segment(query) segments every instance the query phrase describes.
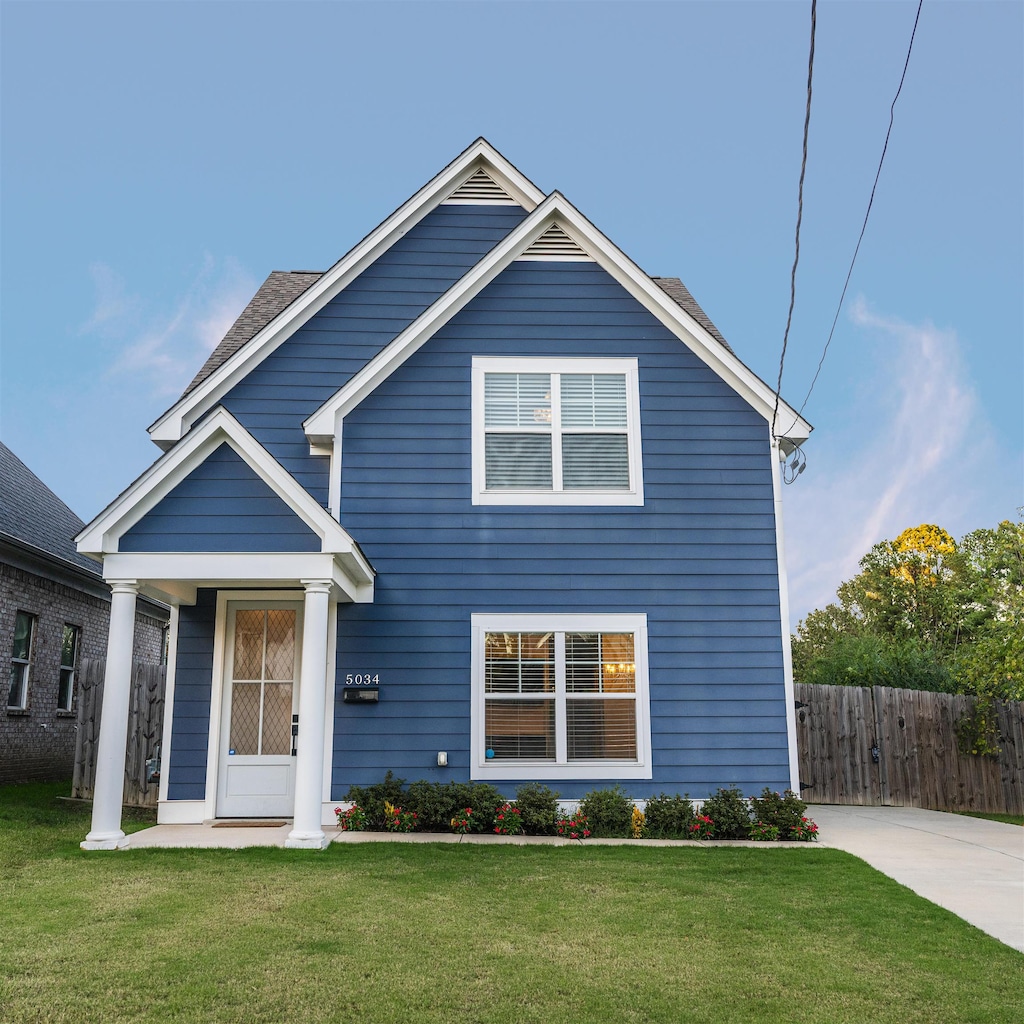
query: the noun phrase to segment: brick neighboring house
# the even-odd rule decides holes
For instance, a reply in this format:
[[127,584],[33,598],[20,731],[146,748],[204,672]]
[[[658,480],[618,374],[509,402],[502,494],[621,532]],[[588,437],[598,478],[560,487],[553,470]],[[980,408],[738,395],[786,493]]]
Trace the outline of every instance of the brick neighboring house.
[[[6,663],[4,671],[5,712],[0,717],[0,782],[71,778],[74,762],[78,705],[78,668],[83,658],[105,658],[110,608],[110,588],[100,576],[99,563],[78,553],[72,539],[85,524],[5,446],[0,442],[0,655]],[[158,664],[163,648],[168,612],[159,605],[141,602],[136,616],[135,659]]]

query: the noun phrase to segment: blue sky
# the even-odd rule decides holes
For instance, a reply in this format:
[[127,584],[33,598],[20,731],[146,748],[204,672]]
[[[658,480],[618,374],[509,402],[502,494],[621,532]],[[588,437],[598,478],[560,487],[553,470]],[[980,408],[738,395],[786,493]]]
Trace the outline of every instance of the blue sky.
[[[144,430],[177,396],[267,273],[274,269],[325,269],[480,134],[545,190],[559,189],[649,273],[681,276],[746,364],[774,384],[788,305],[805,92],[810,3],[805,2],[455,3],[57,3],[4,1],[0,6],[2,38],[0,437],[85,520],[93,516],[158,455]],[[937,522],[955,535],[1011,517],[1024,501],[1024,67],[1024,4],[926,0],[872,216],[828,358],[804,413],[817,428],[806,448],[809,468],[784,495],[793,621],[829,600],[871,544],[921,522]],[[917,4],[824,1],[820,3],[800,271],[782,394],[800,406],[830,327],[869,195]]]

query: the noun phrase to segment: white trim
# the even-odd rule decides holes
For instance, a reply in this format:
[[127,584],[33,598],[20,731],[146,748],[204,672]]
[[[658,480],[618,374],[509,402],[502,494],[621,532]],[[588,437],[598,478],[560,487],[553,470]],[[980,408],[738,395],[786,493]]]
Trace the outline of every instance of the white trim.
[[[471,653],[471,711],[470,780],[516,781],[523,780],[559,780],[652,779],[652,761],[647,616],[643,613],[551,614],[545,613],[474,613],[471,617],[472,648]],[[564,723],[556,727],[556,761],[489,761],[485,754],[484,687],[484,633],[497,630],[516,632],[552,631],[558,634],[568,632],[631,632],[634,636],[636,694],[637,760],[628,762],[565,760]],[[564,690],[564,645],[561,649],[561,662],[556,652],[556,670]],[[560,703],[556,694],[556,717]]]
[[[338,413],[344,417],[454,316],[466,304],[543,234],[556,221],[585,251],[704,362],[770,423],[775,407],[775,392],[684,310],[558,192],[553,193],[419,317],[302,424],[311,444],[329,445]],[[779,401],[780,415],[794,417],[790,435],[795,441],[807,438],[812,428],[785,401]]]
[[230,553],[212,552],[109,553],[104,560],[105,572],[121,577],[131,574],[147,583],[144,589],[159,594],[172,594],[183,604],[194,604],[198,587],[265,586],[299,585],[300,578],[329,578],[346,601],[357,603],[373,603],[373,581],[360,581],[356,569],[366,563],[354,556],[311,552]]
[[168,628],[167,662],[165,669],[165,686],[163,719],[161,741],[161,775],[158,790],[158,803],[161,807],[168,799],[169,774],[176,671],[176,663],[180,609],[177,604],[171,604]]
[[197,824],[210,820],[211,816],[208,812],[207,802],[203,800],[165,800],[161,798],[158,808],[157,823],[161,825],[168,824]]
[[781,490],[781,466],[782,456],[778,442],[773,440],[770,453],[772,474],[780,611],[784,677],[784,688],[789,760],[790,789],[799,795],[800,787],[796,721],[795,696],[790,629],[790,616],[787,573],[786,569],[783,522],[783,506]]
[[367,267],[467,180],[477,170],[482,168],[529,212],[544,199],[544,194],[484,139],[480,138],[406,202],[194,389],[163,414],[149,429],[152,440],[163,448],[182,438],[203,413],[210,409],[239,381],[339,293]]
[[[533,506],[642,506],[644,501],[638,362],[635,358],[511,357],[472,357],[472,505]],[[486,490],[484,399],[485,374],[501,372],[561,374],[566,373],[621,374],[626,376],[627,426],[623,432],[628,437],[629,489],[587,490],[566,489],[524,490]],[[561,448],[553,443],[554,480],[561,481]],[[552,390],[553,407],[559,403],[559,396]]]
[[180,443],[161,457],[75,537],[80,552],[99,557],[117,551],[119,538],[137,522],[220,446],[227,443],[321,540],[321,551],[348,552],[355,546],[348,534],[227,410],[219,408]]
[[[301,667],[303,645],[302,626],[302,611],[305,595],[296,591],[267,591],[253,590],[249,591],[218,591],[215,620],[214,647],[207,764],[205,811],[204,820],[216,818],[220,784],[221,752],[223,748],[225,701],[229,606],[259,608],[296,607],[296,629],[297,663]],[[295,679],[296,689],[299,681]]]
[[[333,762],[334,709],[337,671],[337,626],[338,604],[332,595],[329,605],[328,616],[327,655],[324,720],[324,746],[322,795],[324,804],[329,802]],[[333,815],[328,824],[336,823]]]

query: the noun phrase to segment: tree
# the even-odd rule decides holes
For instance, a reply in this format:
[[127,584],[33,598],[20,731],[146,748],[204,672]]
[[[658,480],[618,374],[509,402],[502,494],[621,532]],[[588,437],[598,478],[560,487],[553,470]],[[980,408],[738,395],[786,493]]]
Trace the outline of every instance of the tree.
[[997,698],[1024,697],[1024,523],[1004,521],[995,528],[974,530],[957,543],[943,528],[926,523],[903,531],[895,540],[877,543],[860,561],[861,572],[838,588],[838,602],[810,613],[799,625],[793,641],[794,674],[798,681],[900,686],[919,689],[952,690]]

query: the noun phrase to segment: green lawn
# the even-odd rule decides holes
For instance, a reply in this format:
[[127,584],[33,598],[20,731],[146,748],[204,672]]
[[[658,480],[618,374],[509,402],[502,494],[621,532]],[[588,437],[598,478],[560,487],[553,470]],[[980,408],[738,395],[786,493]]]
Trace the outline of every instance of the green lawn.
[[57,787],[0,787],[0,1020],[7,1022],[396,1022],[763,1022],[1018,1022],[1024,1007],[1024,957],[846,855],[828,850],[362,844],[335,846],[322,853],[280,850],[83,853],[76,846],[89,827],[85,809],[53,800]]
[[959,811],[958,813],[963,815],[1006,823],[1024,826],[1024,815],[1005,814],[999,813]]

